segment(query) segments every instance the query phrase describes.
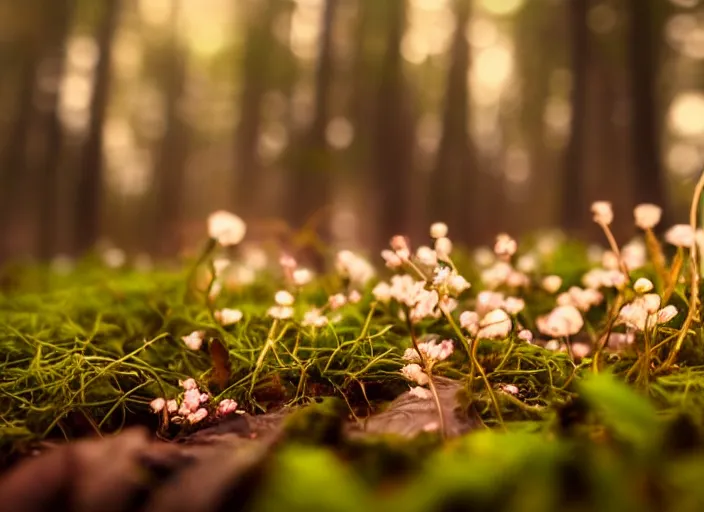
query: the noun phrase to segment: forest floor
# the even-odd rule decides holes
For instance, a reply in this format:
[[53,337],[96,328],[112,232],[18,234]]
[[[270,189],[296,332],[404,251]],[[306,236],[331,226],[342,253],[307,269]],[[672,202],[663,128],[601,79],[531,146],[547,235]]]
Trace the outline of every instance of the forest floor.
[[274,248],[220,247],[213,238],[199,259],[185,269],[158,269],[105,254],[70,264],[6,266],[0,285],[0,447],[4,469],[0,476],[0,510],[152,511],[269,510],[703,510],[704,495],[704,354],[699,313],[697,269],[686,246],[661,245],[649,229],[642,238],[610,251],[591,249],[552,233],[520,241],[499,237],[496,247],[462,255],[436,236],[435,247],[411,248],[398,237],[384,256],[388,269],[375,269],[364,257],[344,251],[330,260],[331,271],[317,276]]

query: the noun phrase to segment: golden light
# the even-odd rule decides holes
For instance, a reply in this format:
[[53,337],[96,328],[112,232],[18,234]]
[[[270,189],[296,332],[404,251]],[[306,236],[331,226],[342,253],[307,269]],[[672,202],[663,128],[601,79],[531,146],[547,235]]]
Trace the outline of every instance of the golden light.
[[330,121],[326,129],[326,139],[329,145],[334,148],[339,150],[344,149],[350,146],[354,138],[354,128],[351,122],[346,117],[336,117]]
[[699,137],[704,136],[704,94],[697,92],[686,92],[678,95],[671,104],[668,117],[671,128],[678,134],[685,137]]
[[481,7],[486,11],[494,15],[503,16],[513,15],[524,6],[525,0],[481,0]]
[[513,71],[513,51],[506,45],[496,45],[479,51],[476,56],[471,72],[477,85],[490,89],[499,89],[508,81]]
[[171,14],[172,5],[175,0],[139,0],[138,5],[139,14],[142,20],[151,25],[163,25],[167,23]]
[[499,32],[495,23],[488,19],[479,17],[477,17],[472,20],[467,28],[466,37],[469,43],[474,47],[478,49],[483,49],[494,45],[498,42]]
[[321,0],[306,0],[305,2],[298,0],[291,21],[291,30],[290,41],[291,51],[300,59],[309,61],[313,61],[317,57],[320,32],[320,23],[323,13],[324,5]]
[[674,175],[685,178],[695,175],[701,168],[703,159],[700,150],[694,144],[680,142],[672,145],[667,152],[666,163],[669,171]]
[[69,67],[78,71],[87,72],[92,71],[97,63],[99,56],[99,51],[94,39],[90,37],[82,36],[78,36],[70,39],[67,46],[67,50],[66,54]]

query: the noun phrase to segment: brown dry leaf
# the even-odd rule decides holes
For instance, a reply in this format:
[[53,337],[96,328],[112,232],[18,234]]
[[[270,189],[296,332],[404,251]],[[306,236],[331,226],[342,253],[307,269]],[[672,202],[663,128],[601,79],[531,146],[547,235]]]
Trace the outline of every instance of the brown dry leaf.
[[213,368],[211,375],[211,382],[221,390],[225,389],[229,382],[231,374],[231,364],[228,351],[221,341],[217,339],[213,339],[210,344],[209,347]]

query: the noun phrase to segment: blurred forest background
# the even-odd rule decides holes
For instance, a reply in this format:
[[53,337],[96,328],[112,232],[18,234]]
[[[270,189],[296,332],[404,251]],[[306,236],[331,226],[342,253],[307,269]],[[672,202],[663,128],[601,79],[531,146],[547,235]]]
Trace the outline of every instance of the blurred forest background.
[[516,236],[554,225],[588,238],[594,236],[588,205],[597,198],[614,201],[617,235],[632,234],[632,207],[639,202],[654,202],[666,207],[666,223],[685,219],[693,183],[701,168],[704,143],[704,0],[0,0],[0,259],[31,256],[48,259],[58,254],[77,255],[104,239],[132,254],[171,258],[202,240],[206,215],[217,208],[229,209],[248,221],[252,237],[278,237],[307,223],[333,244],[350,248],[378,248],[397,232],[424,239],[430,221],[446,220],[454,240],[473,245],[489,241],[501,230]]

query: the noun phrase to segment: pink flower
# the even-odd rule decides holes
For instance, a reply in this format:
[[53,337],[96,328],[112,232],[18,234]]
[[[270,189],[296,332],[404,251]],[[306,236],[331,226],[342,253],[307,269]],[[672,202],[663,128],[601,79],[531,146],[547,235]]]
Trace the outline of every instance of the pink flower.
[[161,398],[156,398],[150,402],[150,406],[153,411],[153,412],[157,413],[163,410],[166,405],[166,403],[165,399]]
[[451,340],[445,340],[439,343],[434,340],[433,341],[425,342],[419,344],[418,347],[422,354],[428,359],[436,361],[442,361],[448,358],[454,352],[454,346]]
[[200,408],[187,416],[187,421],[192,424],[198,423],[204,419],[208,416],[208,411],[204,408]]
[[426,385],[429,381],[428,375],[424,373],[420,365],[415,363],[411,363],[401,368],[401,372],[407,379],[415,382],[420,385]]
[[507,234],[503,233],[498,235],[494,247],[494,251],[497,256],[508,259],[516,253],[517,249],[517,242],[511,237]]
[[578,309],[571,305],[562,305],[557,307],[547,315],[542,316],[537,318],[536,323],[539,331],[544,334],[554,337],[564,337],[576,334],[580,331],[584,324],[583,319]]
[[191,389],[184,392],[184,396],[182,404],[182,409],[183,407],[191,412],[195,412],[200,406],[201,402],[201,394],[198,389]]
[[472,311],[465,311],[461,313],[459,318],[461,327],[469,332],[473,336],[475,336],[479,329],[479,316],[476,312]]
[[527,329],[522,329],[518,334],[518,338],[529,343],[531,343],[533,339],[533,335],[531,331]]
[[512,328],[512,323],[508,314],[502,309],[496,309],[486,314],[479,324],[480,328],[477,337],[479,338],[502,339],[507,337]]
[[611,224],[613,220],[613,212],[611,203],[606,201],[598,201],[593,203],[591,208],[593,215],[593,221],[601,225],[606,226]]
[[394,252],[385,248],[381,253],[381,255],[384,260],[387,267],[391,269],[395,269],[400,268],[403,264],[403,260]]
[[204,335],[205,335],[204,331],[194,331],[187,336],[183,336],[182,339],[188,348],[195,351],[199,350],[204,340]]
[[236,411],[238,406],[237,402],[231,399],[223,399],[218,405],[217,411],[217,415],[224,416],[232,413]]
[[409,394],[414,397],[424,400],[432,399],[432,393],[427,389],[419,386],[415,386],[410,389]]
[[328,302],[332,311],[339,309],[347,303],[347,298],[343,293],[339,293],[329,297]]
[[166,402],[166,407],[169,414],[173,414],[177,412],[178,410],[178,404],[176,400],[172,399]]
[[198,389],[198,386],[196,382],[193,378],[189,378],[184,381],[179,381],[179,385],[184,388],[183,389],[187,391],[189,390]]

